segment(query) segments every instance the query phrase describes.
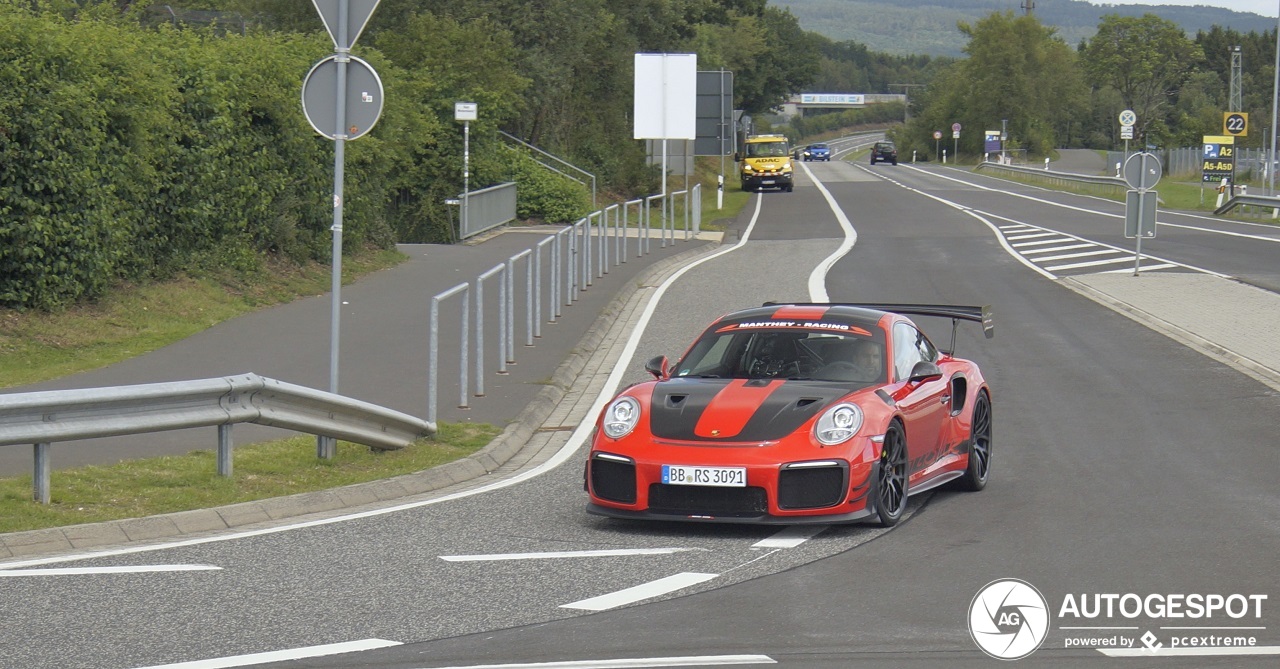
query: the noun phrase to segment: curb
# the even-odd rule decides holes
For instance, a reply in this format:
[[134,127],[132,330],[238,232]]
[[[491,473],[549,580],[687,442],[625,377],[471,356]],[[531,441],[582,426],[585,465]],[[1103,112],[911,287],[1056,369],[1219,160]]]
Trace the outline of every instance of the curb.
[[1113,310],[1153,330],[1171,338],[1205,355],[1221,362],[1280,392],[1280,370],[1273,369],[1257,361],[1234,352],[1153,314],[1080,282],[1070,277],[1065,277],[1059,281],[1073,291]]
[[710,240],[702,246],[679,253],[653,264],[618,290],[567,357],[554,371],[551,384],[545,386],[502,432],[476,454],[423,471],[370,482],[207,509],[190,510],[147,517],[0,534],[0,559],[38,557],[57,553],[177,538],[193,538],[197,535],[311,515],[336,512],[355,507],[388,502],[435,491],[489,475],[505,465],[527,447],[533,435],[565,397],[600,344],[617,314],[639,291],[670,270],[716,250],[724,241]]

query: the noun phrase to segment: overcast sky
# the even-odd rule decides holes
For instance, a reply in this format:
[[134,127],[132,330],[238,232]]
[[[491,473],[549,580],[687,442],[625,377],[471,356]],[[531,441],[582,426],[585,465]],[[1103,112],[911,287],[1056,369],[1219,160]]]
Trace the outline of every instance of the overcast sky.
[[1096,5],[1118,5],[1135,4],[1158,5],[1182,5],[1187,6],[1202,5],[1222,7],[1242,12],[1250,12],[1270,17],[1276,17],[1280,10],[1280,0],[1104,0],[1087,0]]

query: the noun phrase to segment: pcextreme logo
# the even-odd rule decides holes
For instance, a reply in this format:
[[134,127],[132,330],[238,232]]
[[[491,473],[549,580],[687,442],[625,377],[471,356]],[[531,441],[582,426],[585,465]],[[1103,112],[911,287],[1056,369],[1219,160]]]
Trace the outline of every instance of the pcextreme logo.
[[[1067,593],[1056,611],[1058,629],[1064,632],[1063,648],[1091,648],[1102,654],[1115,657],[1170,655],[1241,655],[1280,656],[1280,646],[1260,645],[1257,633],[1266,631],[1264,609],[1268,594],[1215,593]],[[1006,578],[993,581],[979,590],[968,608],[968,627],[973,641],[984,653],[999,660],[1017,660],[1027,657],[1043,645],[1051,627],[1051,610],[1048,601],[1036,587],[1020,579]]]
[[1017,579],[999,579],[988,584],[979,591],[970,604],[968,622],[970,634],[979,648],[992,657],[1003,660],[1016,660],[1028,656],[1040,647],[1047,635],[1050,623],[1048,603],[1040,592],[1032,585]]

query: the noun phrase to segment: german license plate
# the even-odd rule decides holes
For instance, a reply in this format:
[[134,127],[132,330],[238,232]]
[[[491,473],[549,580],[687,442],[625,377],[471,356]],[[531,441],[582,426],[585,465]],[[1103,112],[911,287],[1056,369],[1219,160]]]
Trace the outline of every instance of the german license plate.
[[776,181],[771,179],[765,179],[767,180],[762,180],[762,185],[773,185],[777,182]]
[[662,483],[670,485],[686,485],[732,487],[746,487],[746,467],[716,467],[672,465],[662,465]]

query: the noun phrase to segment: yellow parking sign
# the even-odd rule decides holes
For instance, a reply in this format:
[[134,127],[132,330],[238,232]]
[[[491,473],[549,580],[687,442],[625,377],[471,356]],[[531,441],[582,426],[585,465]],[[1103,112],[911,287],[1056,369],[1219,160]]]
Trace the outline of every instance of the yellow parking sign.
[[1244,112],[1224,112],[1223,129],[1223,134],[1228,135],[1242,137],[1247,136],[1248,124],[1248,114]]

